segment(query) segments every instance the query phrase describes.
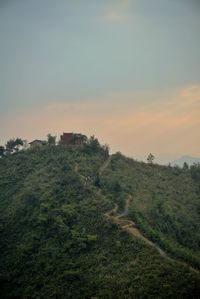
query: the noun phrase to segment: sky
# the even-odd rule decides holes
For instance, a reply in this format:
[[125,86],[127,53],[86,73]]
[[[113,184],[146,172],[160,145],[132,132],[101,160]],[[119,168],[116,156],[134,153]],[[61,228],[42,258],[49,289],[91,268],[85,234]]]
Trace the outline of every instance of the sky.
[[151,151],[159,163],[169,162],[183,155],[200,156],[200,9],[200,0],[194,0],[65,0],[0,0],[0,144],[4,144],[10,138],[19,137],[31,141],[37,138],[45,139],[47,134],[51,133],[58,136],[64,132],[80,132],[89,136],[94,135],[103,143],[108,143],[112,152],[119,151],[128,156],[144,160]]

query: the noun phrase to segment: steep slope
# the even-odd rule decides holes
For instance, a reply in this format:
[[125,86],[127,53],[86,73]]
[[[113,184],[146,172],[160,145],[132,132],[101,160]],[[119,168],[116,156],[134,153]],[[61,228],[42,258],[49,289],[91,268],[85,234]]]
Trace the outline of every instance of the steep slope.
[[120,206],[124,206],[124,197],[131,195],[133,199],[129,211],[129,216],[146,236],[158,244],[171,255],[187,262],[194,267],[200,269],[200,203],[199,182],[195,182],[192,178],[190,170],[182,170],[178,168],[169,167],[157,165],[148,165],[144,163],[140,163],[117,154],[112,157],[112,162],[102,178],[101,186],[105,193],[112,194],[113,198],[118,198]]
[[[145,225],[156,230],[149,219],[149,207],[152,203],[152,199],[148,197],[141,201],[139,193],[149,194],[149,185],[141,182],[141,178],[146,176],[150,166],[127,159],[120,155],[109,158],[104,148],[97,144],[89,144],[79,148],[68,148],[49,146],[39,149],[25,151],[0,160],[0,213],[1,217],[0,236],[1,240],[0,253],[0,266],[1,298],[89,298],[93,297],[102,298],[197,298],[200,291],[200,278],[198,273],[190,270],[189,266],[165,258],[153,247],[124,230],[117,224],[112,222],[106,215],[117,204],[123,211],[127,194],[133,194],[135,204],[131,204],[131,209],[126,217],[142,216],[145,220]],[[133,171],[138,178],[138,186],[129,173]],[[168,231],[164,233],[174,242],[173,237]],[[190,200],[196,202],[195,191]],[[156,166],[153,172],[157,173],[160,168]],[[193,246],[192,250],[196,252],[198,247]],[[186,243],[185,248],[192,247]]]

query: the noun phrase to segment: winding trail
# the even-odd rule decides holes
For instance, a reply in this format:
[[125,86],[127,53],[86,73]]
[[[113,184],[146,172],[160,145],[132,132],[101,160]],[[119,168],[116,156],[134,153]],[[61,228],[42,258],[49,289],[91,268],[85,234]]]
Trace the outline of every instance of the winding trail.
[[126,201],[125,207],[124,210],[121,214],[117,214],[118,209],[118,205],[116,203],[113,209],[104,214],[107,218],[121,227],[121,229],[136,237],[140,239],[149,245],[153,247],[159,252],[161,256],[169,260],[181,264],[179,265],[188,266],[190,270],[198,274],[199,276],[200,272],[196,269],[194,268],[190,265],[185,262],[175,259],[167,255],[159,246],[148,239],[143,235],[142,234],[136,226],[135,222],[132,221],[125,218],[128,215],[129,209],[130,204],[133,199],[131,195],[129,195]]
[[[129,213],[129,209],[130,205],[133,200],[132,196],[130,194],[126,200],[124,211],[120,214],[116,214],[119,208],[117,204],[114,205],[114,208],[104,214],[104,216],[121,227],[121,229],[136,237],[140,239],[146,243],[150,246],[155,248],[159,253],[161,256],[169,260],[180,264],[181,265],[189,267],[190,270],[198,274],[199,275],[200,274],[199,270],[198,270],[194,268],[190,265],[185,262],[175,259],[166,254],[158,245],[154,243],[143,235],[142,234],[136,226],[135,222],[132,221],[127,219],[126,217]],[[104,171],[110,164],[112,159],[112,155],[111,154],[108,158],[99,169],[99,176],[101,176]],[[78,165],[76,162],[75,166],[75,170],[77,173],[78,169]],[[87,181],[87,178],[81,175],[82,179]]]
[[[109,219],[117,224],[124,230],[138,238],[139,238],[151,246],[157,249],[161,256],[166,256],[166,253],[159,247],[154,243],[141,234],[139,230],[136,226],[134,222],[125,218],[128,214],[129,212],[129,208],[132,200],[132,196],[130,195],[129,195],[126,201],[124,211],[120,214],[117,215],[118,207],[116,203],[113,209],[104,214]],[[112,159],[112,155],[111,154],[108,158],[100,168],[99,173],[99,175],[102,175],[103,171],[110,165]]]
[[[112,155],[110,155],[105,161],[102,165],[99,170],[99,176],[101,176],[103,172],[109,165],[111,163]],[[88,182],[90,180],[85,176],[84,176],[79,173],[80,178],[82,179],[84,183]],[[79,164],[76,162],[75,161],[74,170],[77,173],[79,169]]]
[[107,167],[108,167],[111,162],[112,159],[112,155],[111,154],[108,158],[103,164],[100,168],[99,170],[99,174],[100,176]]
[[104,214],[107,217],[112,221],[117,224],[124,230],[131,234],[147,243],[149,245],[157,249],[161,256],[166,256],[166,253],[159,247],[154,243],[141,234],[141,233],[137,227],[136,226],[135,222],[132,221],[125,218],[128,215],[129,209],[130,204],[132,200],[132,197],[129,195],[126,201],[125,207],[124,211],[120,214],[117,215],[118,207],[117,203],[116,205],[115,203],[115,207],[110,211]]

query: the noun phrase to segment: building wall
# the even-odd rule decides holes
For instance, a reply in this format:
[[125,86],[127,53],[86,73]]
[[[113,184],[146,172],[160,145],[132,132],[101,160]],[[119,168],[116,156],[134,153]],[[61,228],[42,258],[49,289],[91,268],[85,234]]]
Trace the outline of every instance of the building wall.
[[64,134],[60,136],[60,144],[63,145],[68,145],[72,144],[73,134],[74,133],[62,133]]
[[62,133],[64,134],[60,136],[60,144],[63,145],[82,145],[82,142],[81,137],[78,137],[74,139],[74,136],[77,134],[69,133]]

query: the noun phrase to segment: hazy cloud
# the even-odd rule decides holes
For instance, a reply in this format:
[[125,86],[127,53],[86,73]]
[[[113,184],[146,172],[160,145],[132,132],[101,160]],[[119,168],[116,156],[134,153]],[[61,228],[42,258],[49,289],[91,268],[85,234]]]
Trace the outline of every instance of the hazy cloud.
[[172,92],[155,93],[151,95],[153,99],[147,105],[147,98],[151,96],[145,93],[132,93],[130,92],[117,94],[114,93],[102,99],[89,100],[82,102],[54,103],[41,107],[34,111],[29,111],[19,116],[8,117],[5,122],[5,135],[11,137],[21,134],[23,138],[43,138],[49,132],[59,135],[63,131],[67,131],[81,132],[90,135],[94,134],[99,138],[101,142],[110,144],[112,151],[121,151],[130,156],[146,155],[149,151],[157,155],[166,153],[178,155],[187,154],[199,156],[200,138],[199,130],[200,124],[200,114],[199,103],[200,86],[191,86]]

